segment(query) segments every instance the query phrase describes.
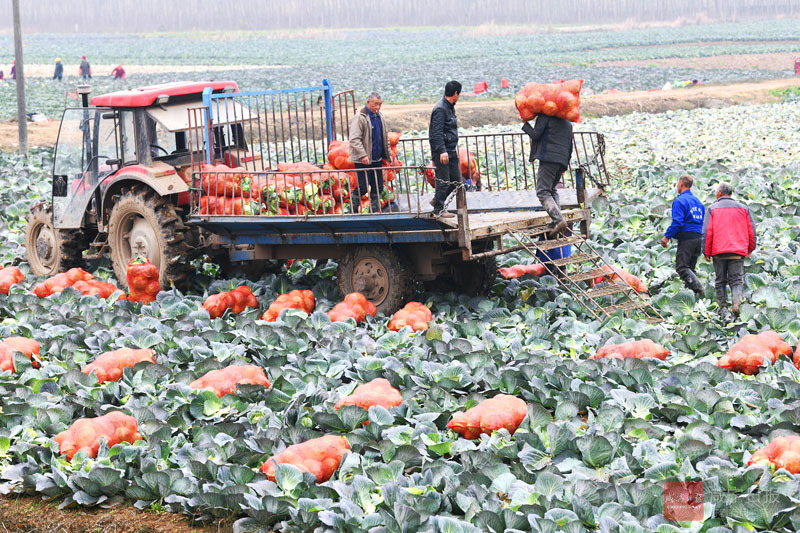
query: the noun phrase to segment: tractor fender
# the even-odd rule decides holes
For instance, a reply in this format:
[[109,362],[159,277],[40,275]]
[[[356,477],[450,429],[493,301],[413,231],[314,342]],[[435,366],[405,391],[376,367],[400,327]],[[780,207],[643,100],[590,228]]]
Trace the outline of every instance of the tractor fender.
[[123,188],[139,185],[143,185],[151,189],[159,195],[164,196],[188,192],[190,188],[171,166],[157,163],[151,167],[147,167],[140,165],[133,165],[125,167],[116,173],[106,178],[102,183],[103,196],[102,203],[102,219],[103,227],[107,222],[113,202],[113,197],[119,194]]

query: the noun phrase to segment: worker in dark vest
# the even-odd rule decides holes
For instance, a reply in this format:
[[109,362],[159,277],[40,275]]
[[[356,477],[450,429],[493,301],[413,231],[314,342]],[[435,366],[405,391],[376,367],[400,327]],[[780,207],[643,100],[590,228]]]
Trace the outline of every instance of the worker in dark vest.
[[557,186],[565,170],[569,167],[573,146],[572,123],[564,119],[543,114],[538,114],[533,128],[527,121],[523,126],[523,131],[529,135],[531,142],[530,162],[538,160],[539,164],[536,180],[536,193],[542,206],[552,220],[553,228],[548,236],[555,238],[567,229],[568,225],[561,212]]
[[459,81],[451,80],[445,86],[444,97],[435,105],[432,111],[429,126],[429,142],[435,170],[435,190],[434,197],[431,202],[434,217],[452,218],[456,215],[444,209],[444,204],[448,197],[462,181],[458,152],[458,125],[455,105],[460,97],[462,86]]
[[676,266],[676,271],[687,288],[691,290],[699,297],[704,297],[704,289],[695,271],[697,261],[701,253],[702,243],[702,231],[704,219],[705,209],[701,201],[692,194],[693,178],[687,174],[680,176],[677,184],[678,196],[672,203],[672,222],[661,240],[661,245],[666,248],[670,239],[677,239]]

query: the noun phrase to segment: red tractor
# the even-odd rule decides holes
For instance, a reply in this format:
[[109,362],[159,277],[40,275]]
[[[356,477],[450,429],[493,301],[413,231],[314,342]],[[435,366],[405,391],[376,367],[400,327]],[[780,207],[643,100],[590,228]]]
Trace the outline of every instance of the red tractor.
[[[51,203],[42,202],[31,207],[25,237],[26,252],[31,270],[36,275],[48,276],[82,264],[85,259],[109,253],[118,281],[125,286],[127,262],[136,255],[147,256],[158,268],[163,287],[184,282],[192,271],[189,262],[190,251],[200,249],[203,239],[199,229],[187,224],[192,156],[189,135],[189,110],[201,106],[203,90],[209,89],[214,93],[239,91],[233,81],[172,83],[113,93],[89,98],[89,86],[79,87],[84,107],[66,109],[61,122],[54,160]],[[242,141],[235,124],[223,132],[220,128],[214,140],[214,149],[235,162],[238,144]],[[194,150],[205,150],[204,140],[200,139]],[[94,253],[83,254],[91,248]]]

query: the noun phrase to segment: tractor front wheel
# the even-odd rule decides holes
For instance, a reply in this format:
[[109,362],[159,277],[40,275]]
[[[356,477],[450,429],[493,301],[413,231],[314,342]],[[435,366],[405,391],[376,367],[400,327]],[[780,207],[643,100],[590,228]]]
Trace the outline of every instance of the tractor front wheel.
[[24,244],[27,258],[32,273],[38,276],[51,276],[74,267],[84,267],[83,252],[88,246],[88,241],[82,229],[67,230],[55,229],[53,224],[52,205],[40,203],[32,207],[26,218],[27,222]]
[[123,191],[111,209],[108,226],[108,243],[110,248],[112,264],[120,285],[127,288],[127,267],[130,260],[135,257],[146,257],[158,268],[161,287],[167,289],[173,285],[185,289],[192,268],[188,258],[188,247],[184,239],[186,228],[174,205],[167,199],[159,196],[153,191],[133,188]]

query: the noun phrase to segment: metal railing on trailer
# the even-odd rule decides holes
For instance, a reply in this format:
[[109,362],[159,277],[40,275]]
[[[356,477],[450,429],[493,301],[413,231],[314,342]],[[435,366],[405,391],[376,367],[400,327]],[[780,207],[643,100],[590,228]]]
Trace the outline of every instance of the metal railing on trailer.
[[[326,79],[321,85],[297,89],[234,93],[204,93],[204,106],[189,110],[189,144],[193,159],[194,178],[191,211],[192,215],[253,216],[333,216],[376,215],[365,210],[357,174],[352,168],[335,169],[326,163],[330,141],[343,139],[349,131],[349,121],[356,111],[353,91],[334,93]],[[460,141],[463,151],[462,171],[470,182],[461,207],[469,211],[531,209],[535,203],[536,166],[528,161],[530,141],[526,134],[516,132],[462,135]],[[379,171],[385,183],[379,215],[421,216],[430,212],[434,172],[427,138],[400,139],[396,146],[397,160]],[[603,136],[595,132],[575,132],[574,137],[574,157],[563,179],[566,190],[577,190],[583,185],[576,181],[576,170],[581,167],[590,184],[602,188],[609,183],[604,157],[605,145]],[[237,168],[236,172],[215,171],[211,166],[201,167],[201,163],[208,165],[220,163]],[[244,190],[225,187],[224,178],[243,181]],[[582,204],[582,198],[566,198],[570,204]],[[308,163],[305,167],[296,166],[300,161]],[[217,197],[214,204],[206,196]]]
[[324,161],[330,142],[334,139],[333,98],[330,83],[324,79],[321,85],[303,88],[235,93],[215,93],[207,89],[203,94],[203,107],[189,109],[190,150],[194,156],[199,154],[201,159],[192,161],[194,168],[201,163],[234,162],[248,170],[259,171],[275,168],[279,163],[302,160],[321,165]]

